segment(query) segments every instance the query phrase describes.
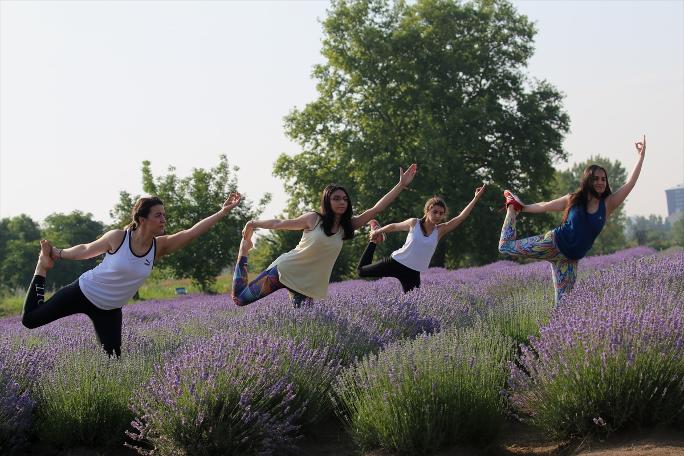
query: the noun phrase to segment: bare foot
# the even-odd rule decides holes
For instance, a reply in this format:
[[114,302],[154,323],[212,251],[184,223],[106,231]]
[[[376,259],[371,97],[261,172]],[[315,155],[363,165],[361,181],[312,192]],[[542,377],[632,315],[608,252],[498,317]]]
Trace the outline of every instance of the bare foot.
[[248,239],[243,238],[240,243],[239,251],[238,255],[238,259],[244,256],[246,257],[253,246],[253,244],[250,238],[246,238]]
[[383,233],[373,236],[373,232],[377,230],[381,227],[377,220],[373,219],[368,222],[370,223],[369,224],[371,229],[371,235],[370,242],[376,243],[377,244],[384,241],[386,238],[385,234]]
[[54,267],[54,260],[50,257],[52,247],[49,241],[45,240],[40,240],[40,252],[37,265],[36,264],[35,275],[41,276],[45,277],[48,270]]

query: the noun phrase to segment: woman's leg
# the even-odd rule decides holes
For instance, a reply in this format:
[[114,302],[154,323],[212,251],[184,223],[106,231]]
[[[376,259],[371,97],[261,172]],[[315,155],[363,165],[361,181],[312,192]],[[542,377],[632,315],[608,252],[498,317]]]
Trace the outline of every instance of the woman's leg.
[[121,357],[122,330],[122,309],[103,310],[92,305],[86,313],[93,323],[98,340],[106,353],[111,357]]
[[562,257],[552,262],[552,267],[555,291],[555,303],[558,305],[562,297],[572,290],[576,281],[578,261],[568,259],[561,255]]
[[248,283],[248,252],[252,245],[250,240],[242,239],[240,246],[239,258],[235,267],[232,289],[231,295],[234,303],[239,306],[244,306],[264,297],[283,287],[279,280],[279,275],[276,267],[271,268],[263,272],[256,278],[252,282]]
[[553,232],[550,231],[543,235],[534,236],[518,240],[516,238],[515,221],[516,213],[512,206],[509,205],[502,229],[499,244],[499,251],[504,254],[539,259],[549,260],[557,258],[560,253],[555,245],[553,241]]
[[77,281],[59,290],[48,300],[44,301],[45,284],[47,271],[53,267],[54,263],[50,257],[51,245],[46,241],[41,241],[41,250],[33,279],[27,291],[22,314],[22,324],[29,329],[37,328],[61,318],[78,313],[84,312],[87,308],[88,301],[82,302],[81,295]]

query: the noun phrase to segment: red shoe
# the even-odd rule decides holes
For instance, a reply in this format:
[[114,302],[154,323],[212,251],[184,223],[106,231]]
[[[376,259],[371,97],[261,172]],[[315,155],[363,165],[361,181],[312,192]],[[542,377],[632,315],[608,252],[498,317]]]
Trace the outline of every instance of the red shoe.
[[516,212],[520,212],[524,207],[524,203],[514,194],[508,190],[504,190],[503,194],[505,198],[505,207],[512,205]]
[[[372,232],[380,228],[380,225],[377,220],[373,219],[369,221],[369,224]],[[378,239],[374,239],[373,242],[378,243],[383,241],[387,238],[386,237],[385,233],[381,233],[379,241]]]

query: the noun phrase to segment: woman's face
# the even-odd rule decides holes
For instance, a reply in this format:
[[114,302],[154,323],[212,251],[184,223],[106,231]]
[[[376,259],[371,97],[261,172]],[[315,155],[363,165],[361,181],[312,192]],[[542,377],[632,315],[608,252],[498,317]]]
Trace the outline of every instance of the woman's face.
[[146,229],[151,230],[155,236],[163,235],[165,230],[165,225],[166,219],[165,210],[163,205],[156,205],[151,207],[150,211],[147,217],[140,217],[141,225],[146,227]]
[[605,171],[601,169],[596,169],[592,176],[592,187],[598,195],[602,195],[606,191],[607,185],[607,176]]
[[346,211],[349,204],[349,200],[346,194],[343,190],[339,189],[333,192],[330,196],[330,203],[332,210],[335,215],[343,215]]
[[442,222],[444,218],[445,214],[445,210],[442,206],[434,204],[427,212],[426,217],[432,224],[438,224]]

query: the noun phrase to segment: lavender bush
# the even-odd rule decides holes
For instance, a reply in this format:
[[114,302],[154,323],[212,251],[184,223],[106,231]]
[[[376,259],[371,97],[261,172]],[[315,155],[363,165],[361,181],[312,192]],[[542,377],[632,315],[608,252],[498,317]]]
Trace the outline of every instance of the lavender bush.
[[31,425],[32,412],[34,407],[34,402],[29,396],[27,391],[21,389],[20,385],[10,378],[4,365],[0,360],[0,454],[5,454],[15,449],[20,447],[25,443],[27,435]]
[[431,336],[424,335],[414,340],[401,341],[390,345],[376,355],[372,355],[342,372],[334,389],[339,412],[357,443],[365,450],[381,447],[402,454],[428,454],[452,443],[482,443],[495,436],[502,421],[505,404],[501,392],[508,374],[506,364],[512,357],[512,341],[498,334],[486,332],[479,328],[461,330],[453,329]]
[[513,403],[532,423],[541,427],[555,437],[585,436],[662,423],[677,422],[684,412],[684,253],[666,257],[653,257],[621,263],[609,269],[598,271],[583,280],[554,313],[550,323],[542,329],[540,337],[531,339],[531,347],[523,351],[516,364],[511,364],[510,392]]
[[337,373],[338,365],[330,361],[325,350],[312,350],[303,343],[298,344],[286,339],[232,333],[218,335],[192,344],[158,370],[149,383],[137,396],[133,408],[137,415],[130,437],[139,442],[136,446],[141,454],[188,454],[207,455],[288,453],[293,451],[302,419],[306,415],[308,402],[325,392]]

